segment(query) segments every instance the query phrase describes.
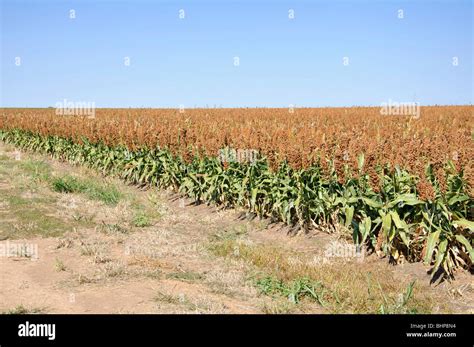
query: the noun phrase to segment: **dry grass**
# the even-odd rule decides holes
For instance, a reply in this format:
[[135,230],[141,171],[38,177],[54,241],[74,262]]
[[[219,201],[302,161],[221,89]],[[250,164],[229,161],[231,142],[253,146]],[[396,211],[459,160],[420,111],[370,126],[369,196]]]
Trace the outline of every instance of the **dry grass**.
[[[213,314],[226,312],[226,307],[220,303],[214,302],[208,298],[197,296],[192,297],[184,293],[174,294],[158,291],[154,299],[157,304],[160,311],[166,311],[168,307],[172,308],[174,313],[202,313]],[[176,307],[180,309],[176,312]]]
[[[411,282],[397,281],[387,269],[389,265],[378,262],[353,262],[322,264],[313,264],[306,257],[272,246],[254,244],[237,240],[225,240],[218,242],[212,243],[210,249],[215,255],[240,259],[251,264],[262,273],[257,276],[257,280],[267,280],[266,285],[271,285],[285,286],[290,289],[303,280],[316,285],[319,290],[320,302],[329,313],[430,313],[435,311],[435,299],[423,290],[419,284],[414,284],[412,295],[407,295]],[[271,292],[279,292],[274,288],[267,288]]]

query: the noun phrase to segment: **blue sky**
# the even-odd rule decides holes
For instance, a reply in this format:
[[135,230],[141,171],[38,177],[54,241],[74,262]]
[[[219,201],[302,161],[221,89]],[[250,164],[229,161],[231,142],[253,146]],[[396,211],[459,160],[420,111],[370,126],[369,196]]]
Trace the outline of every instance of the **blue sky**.
[[[440,104],[471,104],[473,99],[473,7],[471,1],[265,1],[261,0],[219,1],[88,1],[25,1],[1,0],[1,82],[0,107],[52,107],[59,101],[95,102],[97,107],[258,107],[379,105],[390,100],[397,102],[417,101],[423,105]],[[294,19],[289,18],[289,9],[294,9]],[[239,66],[234,66],[234,57],[239,57]],[[75,19],[70,18],[70,9],[75,11]],[[179,18],[181,8],[185,14],[184,20]],[[125,65],[126,56],[130,58],[130,66]],[[399,10],[403,10],[403,19],[398,18]],[[343,65],[344,57],[348,58],[348,66]],[[454,56],[458,61],[458,66],[453,65]]]

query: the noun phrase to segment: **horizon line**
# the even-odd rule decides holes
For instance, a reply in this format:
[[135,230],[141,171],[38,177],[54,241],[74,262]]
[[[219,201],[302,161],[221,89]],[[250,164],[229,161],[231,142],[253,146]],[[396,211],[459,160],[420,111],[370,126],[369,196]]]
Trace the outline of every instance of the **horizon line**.
[[[382,107],[385,105],[363,105],[341,106],[304,106],[290,105],[285,107],[279,106],[246,106],[206,107],[188,107],[180,105],[177,107],[172,107],[138,106],[102,107],[93,107],[96,109],[158,109],[162,110],[189,109],[204,109],[208,110],[215,109],[286,109],[290,108],[299,109],[304,109],[343,108],[373,108]],[[474,106],[472,103],[467,104],[430,104],[422,105],[418,102],[402,101],[398,102],[393,100],[391,104],[415,104],[420,107],[459,107]],[[58,108],[53,106],[0,106],[0,109],[53,109]]]

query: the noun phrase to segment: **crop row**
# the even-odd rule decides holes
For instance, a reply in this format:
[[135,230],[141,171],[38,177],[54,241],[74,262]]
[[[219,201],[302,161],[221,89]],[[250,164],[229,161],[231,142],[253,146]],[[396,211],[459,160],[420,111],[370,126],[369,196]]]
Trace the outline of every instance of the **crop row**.
[[157,147],[166,148],[188,161],[198,154],[209,157],[217,156],[220,150],[227,147],[239,150],[254,151],[267,158],[270,167],[277,169],[281,162],[285,161],[294,169],[307,168],[318,162],[327,171],[332,164],[338,175],[339,179],[343,180],[346,166],[357,172],[358,166],[357,156],[361,153],[365,155],[364,171],[369,174],[371,185],[379,187],[377,166],[399,165],[420,178],[417,183],[417,190],[422,198],[434,198],[436,194],[425,173],[425,167],[429,162],[442,190],[446,189],[444,169],[446,162],[451,161],[458,171],[463,170],[465,179],[471,188],[468,193],[472,198],[474,186],[474,127],[473,106],[450,106],[446,107],[421,107],[419,117],[396,115],[382,115],[379,107],[328,108],[310,109],[187,109],[182,111],[170,109],[96,109],[94,120],[84,116],[57,116],[54,109],[0,109],[0,129],[24,129],[47,136],[54,135],[80,142],[83,136],[93,143],[102,142],[110,146],[122,145],[134,150],[144,147],[153,148]]
[[0,133],[0,139],[24,149],[46,153],[57,159],[89,166],[105,174],[117,176],[133,184],[144,186],[149,185],[173,189],[192,198],[196,201],[228,207],[243,206],[251,213],[303,229],[318,228],[345,233],[352,238],[355,244],[384,255],[397,262],[404,258],[409,261],[422,261],[431,265],[433,274],[441,274],[452,278],[457,267],[472,269],[474,261],[473,241],[474,224],[471,220],[474,202],[468,193],[469,186],[460,170],[449,160],[443,167],[444,189],[429,163],[425,168],[425,176],[433,192],[433,197],[422,199],[417,189],[418,177],[396,166],[384,165],[377,168],[377,187],[365,170],[365,155],[358,155],[356,169],[346,166],[342,178],[331,161],[326,167],[316,162],[306,167],[296,168],[283,161],[276,167],[272,167],[267,158],[262,157],[253,162],[232,162],[224,164],[216,157],[196,154],[188,159],[165,148],[143,146],[133,149],[123,144],[110,145],[84,137],[76,139],[19,129],[2,129]]

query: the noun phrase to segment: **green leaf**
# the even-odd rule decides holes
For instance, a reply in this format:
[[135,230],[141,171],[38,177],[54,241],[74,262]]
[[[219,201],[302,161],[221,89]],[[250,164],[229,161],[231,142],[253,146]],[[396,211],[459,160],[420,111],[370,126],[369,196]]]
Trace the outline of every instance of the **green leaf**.
[[408,225],[402,220],[400,218],[397,212],[393,211],[391,211],[390,214],[394,223],[398,229],[408,230]]
[[257,196],[258,190],[257,188],[253,188],[251,192],[251,202],[250,202],[252,207],[254,206],[256,202],[256,198]]
[[354,207],[352,206],[350,207],[346,207],[345,210],[345,225],[348,229],[351,224],[353,217],[354,211]]
[[432,255],[436,245],[439,239],[441,229],[436,229],[438,230],[434,232],[429,234],[427,240],[427,249],[424,261],[428,265],[431,261]]
[[382,227],[384,231],[385,235],[386,237],[390,231],[392,222],[392,218],[390,214],[385,214],[382,218]]
[[405,231],[401,230],[402,231],[399,231],[400,238],[401,238],[404,244],[408,247],[409,245],[409,240],[407,235]]
[[375,208],[382,208],[383,206],[383,204],[371,199],[364,197],[360,198],[369,206]]
[[470,231],[474,231],[474,222],[469,221],[461,218],[453,222],[454,225],[457,226],[461,226],[466,228],[470,230]]
[[434,267],[435,270],[439,268],[445,257],[448,241],[449,240],[445,239],[441,241],[438,247],[438,253],[436,259],[436,261]]
[[399,196],[394,200],[387,205],[390,209],[391,208],[397,205],[402,202],[404,205],[413,206],[421,204],[424,204],[424,202],[416,198],[417,197],[413,194],[403,194]]
[[474,251],[472,246],[468,240],[462,235],[459,234],[455,236],[456,240],[466,247],[467,250],[469,254],[471,261],[474,262]]
[[461,202],[469,200],[469,196],[465,195],[456,195],[449,199],[448,203],[449,205],[453,205],[458,202]]
[[363,229],[361,229],[362,238],[361,243],[362,244],[364,243],[368,235],[370,234],[372,222],[370,217],[365,217],[363,223],[364,224]]

